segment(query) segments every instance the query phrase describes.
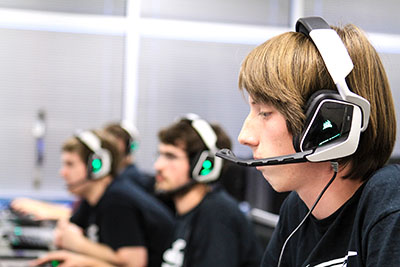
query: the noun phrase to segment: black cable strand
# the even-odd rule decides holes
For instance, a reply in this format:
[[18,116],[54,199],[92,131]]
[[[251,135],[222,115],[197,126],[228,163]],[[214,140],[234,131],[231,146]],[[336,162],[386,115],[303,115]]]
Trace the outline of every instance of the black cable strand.
[[300,223],[299,224],[291,233],[286,239],[282,247],[279,258],[277,267],[280,267],[285,247],[290,239],[298,230],[304,223],[308,217],[309,217],[323,195],[328,188],[334,180],[336,178],[338,170],[338,163],[336,162],[331,162],[332,168],[334,172],[333,176],[332,177],[324,188],[321,192],[311,208]]

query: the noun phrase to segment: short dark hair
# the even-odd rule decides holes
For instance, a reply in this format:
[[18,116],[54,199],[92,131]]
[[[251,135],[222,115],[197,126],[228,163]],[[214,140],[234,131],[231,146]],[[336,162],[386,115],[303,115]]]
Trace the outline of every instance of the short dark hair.
[[[190,121],[183,119],[171,125],[160,130],[158,134],[158,137],[161,143],[177,146],[185,150],[190,161],[197,156],[199,152],[206,150],[207,148],[205,144],[200,136],[197,132],[191,125]],[[231,148],[231,141],[227,133],[223,130],[221,126],[217,124],[210,124],[217,136],[217,142],[216,144],[218,148]]]

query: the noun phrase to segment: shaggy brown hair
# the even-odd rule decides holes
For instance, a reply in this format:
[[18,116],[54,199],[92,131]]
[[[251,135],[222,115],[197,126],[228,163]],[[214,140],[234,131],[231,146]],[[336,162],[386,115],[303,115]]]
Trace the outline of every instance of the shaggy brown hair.
[[[327,70],[319,53],[311,40],[302,33],[292,32],[287,32],[271,39],[251,51],[242,64],[239,76],[239,87],[242,92],[246,91],[256,101],[273,105],[286,117],[288,130],[294,135],[298,135],[302,130],[305,121],[304,106],[309,97],[316,91],[322,89],[337,90],[335,85]],[[351,90],[369,101],[371,105],[371,112],[368,128],[361,134],[358,148],[355,154],[338,160],[342,167],[350,164],[350,170],[344,178],[367,180],[373,172],[385,165],[391,154],[394,146],[396,135],[396,124],[395,111],[391,92],[387,77],[379,56],[362,31],[354,25],[349,24],[342,28],[332,27],[337,32],[344,43],[354,64],[354,68],[346,79]]]

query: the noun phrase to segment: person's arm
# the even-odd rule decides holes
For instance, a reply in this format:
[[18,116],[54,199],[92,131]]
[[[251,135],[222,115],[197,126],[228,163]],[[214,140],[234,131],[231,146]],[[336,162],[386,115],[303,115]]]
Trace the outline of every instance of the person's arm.
[[122,247],[115,251],[110,247],[106,245],[99,243],[93,242],[88,239],[84,237],[81,241],[77,243],[73,250],[79,253],[93,257],[105,261],[114,265],[128,267],[142,267],[147,266],[147,249],[144,247]]
[[51,220],[66,219],[70,217],[72,212],[72,209],[66,206],[59,204],[32,199],[26,198],[15,198],[10,204],[11,208],[16,211],[25,214],[31,215],[37,220]]
[[46,263],[51,263],[55,266],[62,267],[111,267],[115,266],[105,262],[88,256],[82,255],[67,251],[55,251],[47,254],[31,262],[29,266],[39,266]]
[[117,250],[116,253],[117,259],[121,266],[138,267],[144,267],[148,265],[148,253],[146,248],[137,246],[138,247],[123,247]]
[[67,221],[60,221],[55,232],[55,245],[61,248],[66,249],[90,256],[94,257],[119,266],[139,267],[147,265],[147,249],[143,246],[125,246],[115,250],[104,244],[94,242],[85,237],[82,230],[74,224]]

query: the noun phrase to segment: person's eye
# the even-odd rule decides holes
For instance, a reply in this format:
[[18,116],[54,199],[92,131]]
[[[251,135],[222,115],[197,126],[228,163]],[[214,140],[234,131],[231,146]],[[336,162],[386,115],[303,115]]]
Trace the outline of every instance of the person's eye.
[[267,112],[261,111],[259,112],[259,116],[263,117],[267,117],[271,115],[271,112]]
[[168,160],[174,160],[178,158],[179,157],[175,155],[175,154],[167,152],[163,153],[159,152],[158,154],[157,152],[157,157],[162,157]]
[[177,159],[177,156],[171,153],[166,153],[163,155],[166,159],[170,160],[174,160]]

